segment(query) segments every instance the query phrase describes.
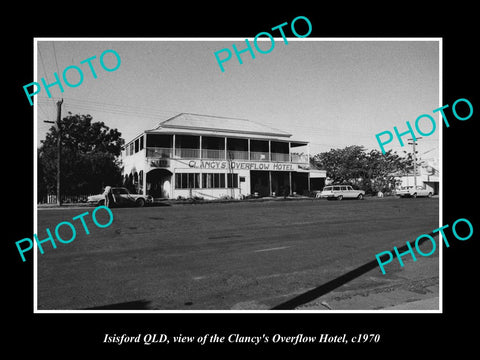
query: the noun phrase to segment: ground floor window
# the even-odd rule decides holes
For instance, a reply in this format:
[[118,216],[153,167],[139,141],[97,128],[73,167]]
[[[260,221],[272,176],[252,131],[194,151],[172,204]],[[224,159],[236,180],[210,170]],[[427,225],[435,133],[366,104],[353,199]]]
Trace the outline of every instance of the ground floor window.
[[176,173],[175,176],[175,184],[176,188],[184,189],[193,188],[200,188],[200,184],[199,182],[200,178],[200,174],[198,173]]
[[203,173],[202,176],[202,187],[205,188],[225,188],[225,174],[223,173]]
[[[201,173],[175,173],[175,187],[178,189],[203,188],[205,189],[210,188],[239,188],[239,179],[238,174],[232,173]],[[201,176],[201,184],[200,181],[200,174]]]
[[[178,189],[201,188],[225,188],[226,184],[225,173],[201,173],[202,186],[200,186],[200,173],[175,173],[175,187]],[[238,174],[228,174],[228,187],[238,187]]]
[[227,187],[230,188],[238,188],[238,174],[227,173]]

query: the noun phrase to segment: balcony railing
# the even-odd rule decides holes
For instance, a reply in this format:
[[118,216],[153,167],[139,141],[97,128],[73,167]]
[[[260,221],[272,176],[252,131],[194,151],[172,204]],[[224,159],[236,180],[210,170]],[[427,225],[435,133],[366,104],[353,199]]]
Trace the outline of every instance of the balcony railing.
[[205,159],[225,159],[225,150],[221,149],[202,149],[202,158]]
[[255,152],[251,151],[250,154],[250,160],[259,161],[269,161],[269,153],[267,152]]
[[299,163],[305,164],[309,162],[308,156],[303,154],[267,153],[269,152],[250,152],[250,158],[248,151],[229,150],[225,151],[224,149],[201,149],[179,148],[175,148],[175,152],[172,148],[152,147],[148,147],[146,150],[146,156],[150,158],[165,158],[194,159],[227,160],[240,160],[263,161],[288,162]]
[[306,154],[291,154],[291,162],[295,163],[308,164],[310,160],[309,161],[309,156]]
[[289,154],[279,153],[271,153],[271,160],[273,161],[282,162],[286,162],[290,161],[290,157]]
[[152,158],[171,158],[173,153],[173,149],[171,148],[152,147],[148,147],[147,149],[146,147],[146,156]]
[[176,148],[175,149],[175,158],[200,158],[200,149],[177,148]]
[[227,159],[232,160],[249,160],[249,158],[248,151],[247,151],[228,150],[227,151]]

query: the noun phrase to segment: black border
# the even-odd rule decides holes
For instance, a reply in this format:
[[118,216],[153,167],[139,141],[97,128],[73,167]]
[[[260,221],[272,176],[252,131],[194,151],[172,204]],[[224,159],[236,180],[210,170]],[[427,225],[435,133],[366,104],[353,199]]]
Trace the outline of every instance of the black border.
[[[443,4],[436,8],[399,4],[389,9],[361,3],[352,8],[346,3],[334,7],[315,4],[296,9],[279,4],[261,13],[257,5],[224,3],[212,8],[193,9],[188,3],[182,4],[183,9],[172,10],[160,4],[155,6],[110,4],[102,9],[92,4],[74,4],[71,8],[51,3],[23,9],[14,25],[4,23],[2,27],[7,43],[8,55],[4,54],[4,71],[7,75],[7,99],[13,99],[13,107],[7,100],[8,116],[4,121],[10,151],[4,153],[4,197],[7,218],[4,224],[7,234],[2,244],[7,264],[4,274],[7,285],[4,289],[4,311],[8,317],[6,345],[17,351],[25,351],[25,344],[37,354],[60,355],[114,353],[129,351],[161,354],[171,351],[192,351],[198,354],[211,349],[232,353],[271,350],[312,351],[316,357],[327,351],[336,354],[345,350],[356,353],[392,349],[409,355],[423,350],[431,356],[436,349],[460,346],[463,351],[475,344],[474,329],[468,327],[471,312],[475,313],[475,262],[479,229],[468,242],[453,241],[450,248],[444,250],[444,314],[148,314],[33,314],[33,257],[21,264],[13,242],[33,234],[33,108],[29,107],[22,87],[33,80],[33,37],[40,37],[253,37],[258,33],[301,15],[308,17],[313,25],[312,37],[443,37],[443,104],[451,104],[459,98],[468,98],[474,106],[474,117],[464,122],[452,120],[450,128],[443,128],[443,224],[452,224],[457,218],[468,218],[476,227],[478,215],[472,209],[477,197],[475,176],[476,160],[475,138],[480,109],[476,84],[478,80],[475,27],[474,6],[454,3],[447,10]],[[296,346],[276,344],[254,346],[233,344],[152,346],[102,344],[105,333],[135,334],[147,332],[191,335],[240,333],[246,335],[282,333],[286,335],[327,333],[334,334],[380,333],[382,341],[378,344],[348,345],[321,344]],[[63,352],[64,347],[71,350],[67,353]]]

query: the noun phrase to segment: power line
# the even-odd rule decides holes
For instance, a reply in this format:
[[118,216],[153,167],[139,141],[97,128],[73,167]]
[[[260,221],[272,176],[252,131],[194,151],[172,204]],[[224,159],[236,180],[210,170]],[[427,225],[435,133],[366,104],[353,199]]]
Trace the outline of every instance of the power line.
[[[74,108],[93,111],[110,113],[122,115],[132,115],[141,117],[152,118],[158,119],[166,116],[170,116],[183,112],[181,111],[171,111],[167,112],[163,110],[164,111],[146,110],[138,111],[133,107],[129,107],[132,109],[128,109],[128,106],[123,105],[121,106],[127,109],[112,108],[120,105],[113,105],[103,106],[99,104],[93,104],[77,103],[73,102],[70,106]],[[368,135],[355,131],[337,131],[333,129],[329,129],[326,131],[330,132],[343,133],[347,132],[361,138],[373,138],[373,136]],[[325,133],[325,129],[321,128],[317,128],[305,126],[301,126],[295,125],[296,128],[303,128],[309,130],[309,132],[318,132],[322,136],[332,136]],[[274,125],[266,123],[269,127]]]
[[[166,110],[153,107],[142,107],[140,111],[138,106],[124,105],[103,102],[71,98],[63,98],[69,100],[63,104],[67,111],[74,112],[73,110],[85,110],[95,112],[101,112],[129,116],[133,116],[147,118],[152,118],[159,121],[185,111],[180,111]],[[356,131],[337,131],[333,129],[318,128],[294,124],[294,128],[303,128],[308,129],[310,133],[315,133],[315,138],[326,137],[331,138],[332,134],[325,134],[326,131],[332,132],[336,132],[337,135],[347,132],[351,134],[356,134],[355,138],[366,139],[372,139],[373,136],[362,134]],[[339,142],[334,143],[328,142],[309,141],[310,144],[325,147],[339,147]],[[46,98],[39,98],[39,103],[49,102]],[[370,150],[375,148],[374,147],[361,145]],[[440,140],[429,139],[428,140],[437,142]],[[269,127],[274,125],[266,123]]]
[[159,113],[177,113],[175,114],[181,113],[186,111],[181,111],[161,108],[151,107],[153,106],[148,107],[141,105],[142,106],[137,106],[118,104],[109,103],[90,100],[71,98],[64,97],[64,99],[69,101],[70,103],[75,104],[85,105],[92,106],[107,106],[119,108],[126,108],[125,111],[134,111],[129,109],[151,109],[146,112]]
[[59,69],[57,59],[55,47],[54,41],[52,41],[52,43],[54,54],[55,62],[56,64],[57,74],[59,74]]
[[[167,110],[154,107],[136,106],[110,103],[95,101],[63,97],[64,100],[68,101],[67,106],[72,109],[87,110],[99,112],[110,113],[120,115],[132,115],[140,117],[159,119],[166,117],[169,117],[186,111],[171,110]],[[319,136],[332,136],[324,133],[327,133],[325,132],[339,134],[346,133],[356,135],[356,137],[367,139],[371,139],[375,136],[365,134],[358,131],[346,130],[338,130],[326,127],[318,128],[309,126],[294,124],[294,128],[306,129],[310,132],[320,133]],[[272,127],[277,125],[265,121],[265,125],[272,126]],[[433,141],[437,142],[439,140],[433,139],[425,139],[425,141]]]
[[67,105],[73,110],[74,109],[85,110],[90,111],[110,113],[120,115],[126,115],[143,117],[156,118],[161,118],[167,116],[157,113],[152,113],[130,110],[131,111],[122,110],[111,108],[90,106],[84,105],[72,104]]
[[37,108],[42,112],[46,119],[49,119],[50,117],[45,111],[42,105],[41,107],[39,104],[37,104]]
[[[42,54],[40,50],[40,46],[39,44],[37,45],[38,53],[39,53],[42,66],[45,77],[48,83],[50,84],[50,80],[49,82],[48,77],[47,72],[46,72],[44,63]],[[55,104],[55,102],[52,98],[53,104]],[[37,102],[39,100],[38,96],[37,98]],[[39,79],[34,79],[37,80]]]
[[[185,110],[168,110],[152,107],[124,105],[88,100],[84,100],[64,97],[71,105],[71,107],[105,112],[109,112],[128,115],[145,115],[151,117],[171,116],[172,114],[176,114],[186,112]],[[326,128],[318,128],[294,124],[294,128],[304,128],[310,131],[329,132],[346,132],[366,137],[368,136],[356,131],[342,130],[338,131],[334,129]],[[266,122],[265,124],[269,126],[274,126],[276,125]]]
[[95,112],[114,113],[112,114],[131,116],[136,116],[149,118],[160,119],[167,117],[171,117],[181,112],[177,111],[167,111],[159,109],[149,108],[152,110],[147,110],[143,107],[138,107],[114,104],[103,103],[91,101],[92,102],[87,101],[74,99],[68,100],[68,98],[63,98],[68,101],[68,107],[72,110],[85,110]]

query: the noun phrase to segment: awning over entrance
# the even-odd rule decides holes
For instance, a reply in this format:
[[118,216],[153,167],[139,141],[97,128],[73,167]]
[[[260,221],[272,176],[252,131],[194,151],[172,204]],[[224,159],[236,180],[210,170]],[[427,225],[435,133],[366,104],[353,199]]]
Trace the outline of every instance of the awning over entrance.
[[310,178],[326,178],[326,172],[325,170],[311,169],[300,169],[299,167],[298,172],[303,173],[308,173],[310,174]]

